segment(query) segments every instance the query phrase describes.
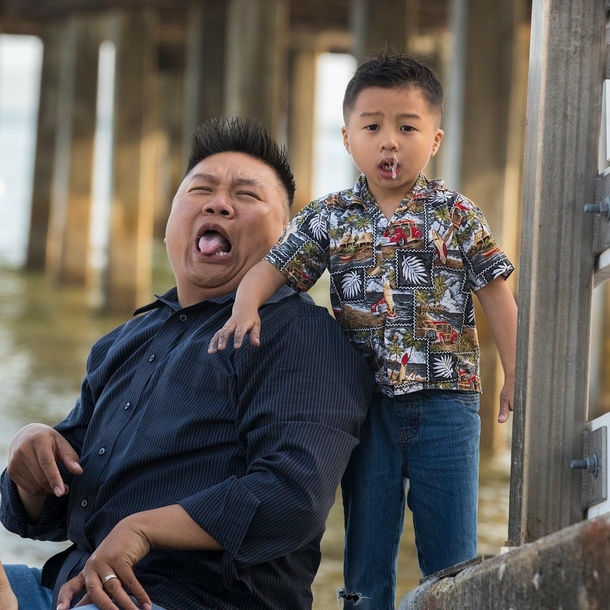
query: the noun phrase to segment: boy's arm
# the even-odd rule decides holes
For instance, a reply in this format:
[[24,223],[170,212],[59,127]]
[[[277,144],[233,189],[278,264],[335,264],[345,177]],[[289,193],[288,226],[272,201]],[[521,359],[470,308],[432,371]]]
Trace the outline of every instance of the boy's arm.
[[222,328],[216,332],[209,345],[208,352],[214,353],[225,348],[230,337],[234,335],[234,347],[239,349],[245,336],[249,334],[250,343],[255,346],[260,346],[260,319],[258,315],[258,309],[273,295],[276,290],[286,283],[286,277],[271,264],[267,261],[263,260],[250,269],[241,281],[237,290],[232,315]]
[[504,278],[497,277],[475,293],[479,299],[498,350],[505,375],[505,381],[500,396],[500,408],[498,420],[501,424],[508,420],[509,412],[513,410],[516,348],[517,308],[514,298]]

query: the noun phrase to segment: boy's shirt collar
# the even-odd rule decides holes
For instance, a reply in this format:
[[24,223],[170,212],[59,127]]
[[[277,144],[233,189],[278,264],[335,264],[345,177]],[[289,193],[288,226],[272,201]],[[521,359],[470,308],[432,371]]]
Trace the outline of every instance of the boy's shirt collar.
[[[360,174],[353,188],[343,192],[342,201],[347,206],[354,204],[362,205],[367,211],[372,207],[377,208],[377,204],[373,195],[369,189],[365,174]],[[440,188],[444,188],[444,184],[442,180],[428,180],[421,171],[414,185],[410,191],[405,196],[404,200],[412,200],[425,198]]]

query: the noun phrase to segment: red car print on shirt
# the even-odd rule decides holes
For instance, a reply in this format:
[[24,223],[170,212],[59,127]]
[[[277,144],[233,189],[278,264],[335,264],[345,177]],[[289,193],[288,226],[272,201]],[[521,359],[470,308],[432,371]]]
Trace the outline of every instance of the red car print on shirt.
[[422,236],[422,232],[417,228],[415,220],[406,219],[400,223],[396,223],[387,228],[385,232],[382,234],[381,241],[381,246],[394,245],[402,246],[410,242],[420,240]]

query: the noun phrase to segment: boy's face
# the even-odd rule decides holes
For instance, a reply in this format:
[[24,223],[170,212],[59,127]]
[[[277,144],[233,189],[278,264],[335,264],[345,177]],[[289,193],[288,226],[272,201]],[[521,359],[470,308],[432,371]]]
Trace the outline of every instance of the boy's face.
[[418,87],[409,86],[394,88],[369,87],[360,92],[342,130],[345,149],[352,155],[355,165],[366,176],[369,188],[378,203],[399,201],[405,197],[432,156],[436,154],[444,132],[439,128],[440,118],[439,113],[429,105]]

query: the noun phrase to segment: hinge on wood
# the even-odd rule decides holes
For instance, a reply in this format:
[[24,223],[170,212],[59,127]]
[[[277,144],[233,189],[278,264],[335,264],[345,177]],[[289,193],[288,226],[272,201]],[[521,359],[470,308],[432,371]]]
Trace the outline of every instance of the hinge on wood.
[[571,469],[583,469],[582,504],[583,511],[606,500],[608,496],[607,487],[608,478],[607,449],[607,427],[603,426],[590,432],[584,431],[584,460],[572,460]]

